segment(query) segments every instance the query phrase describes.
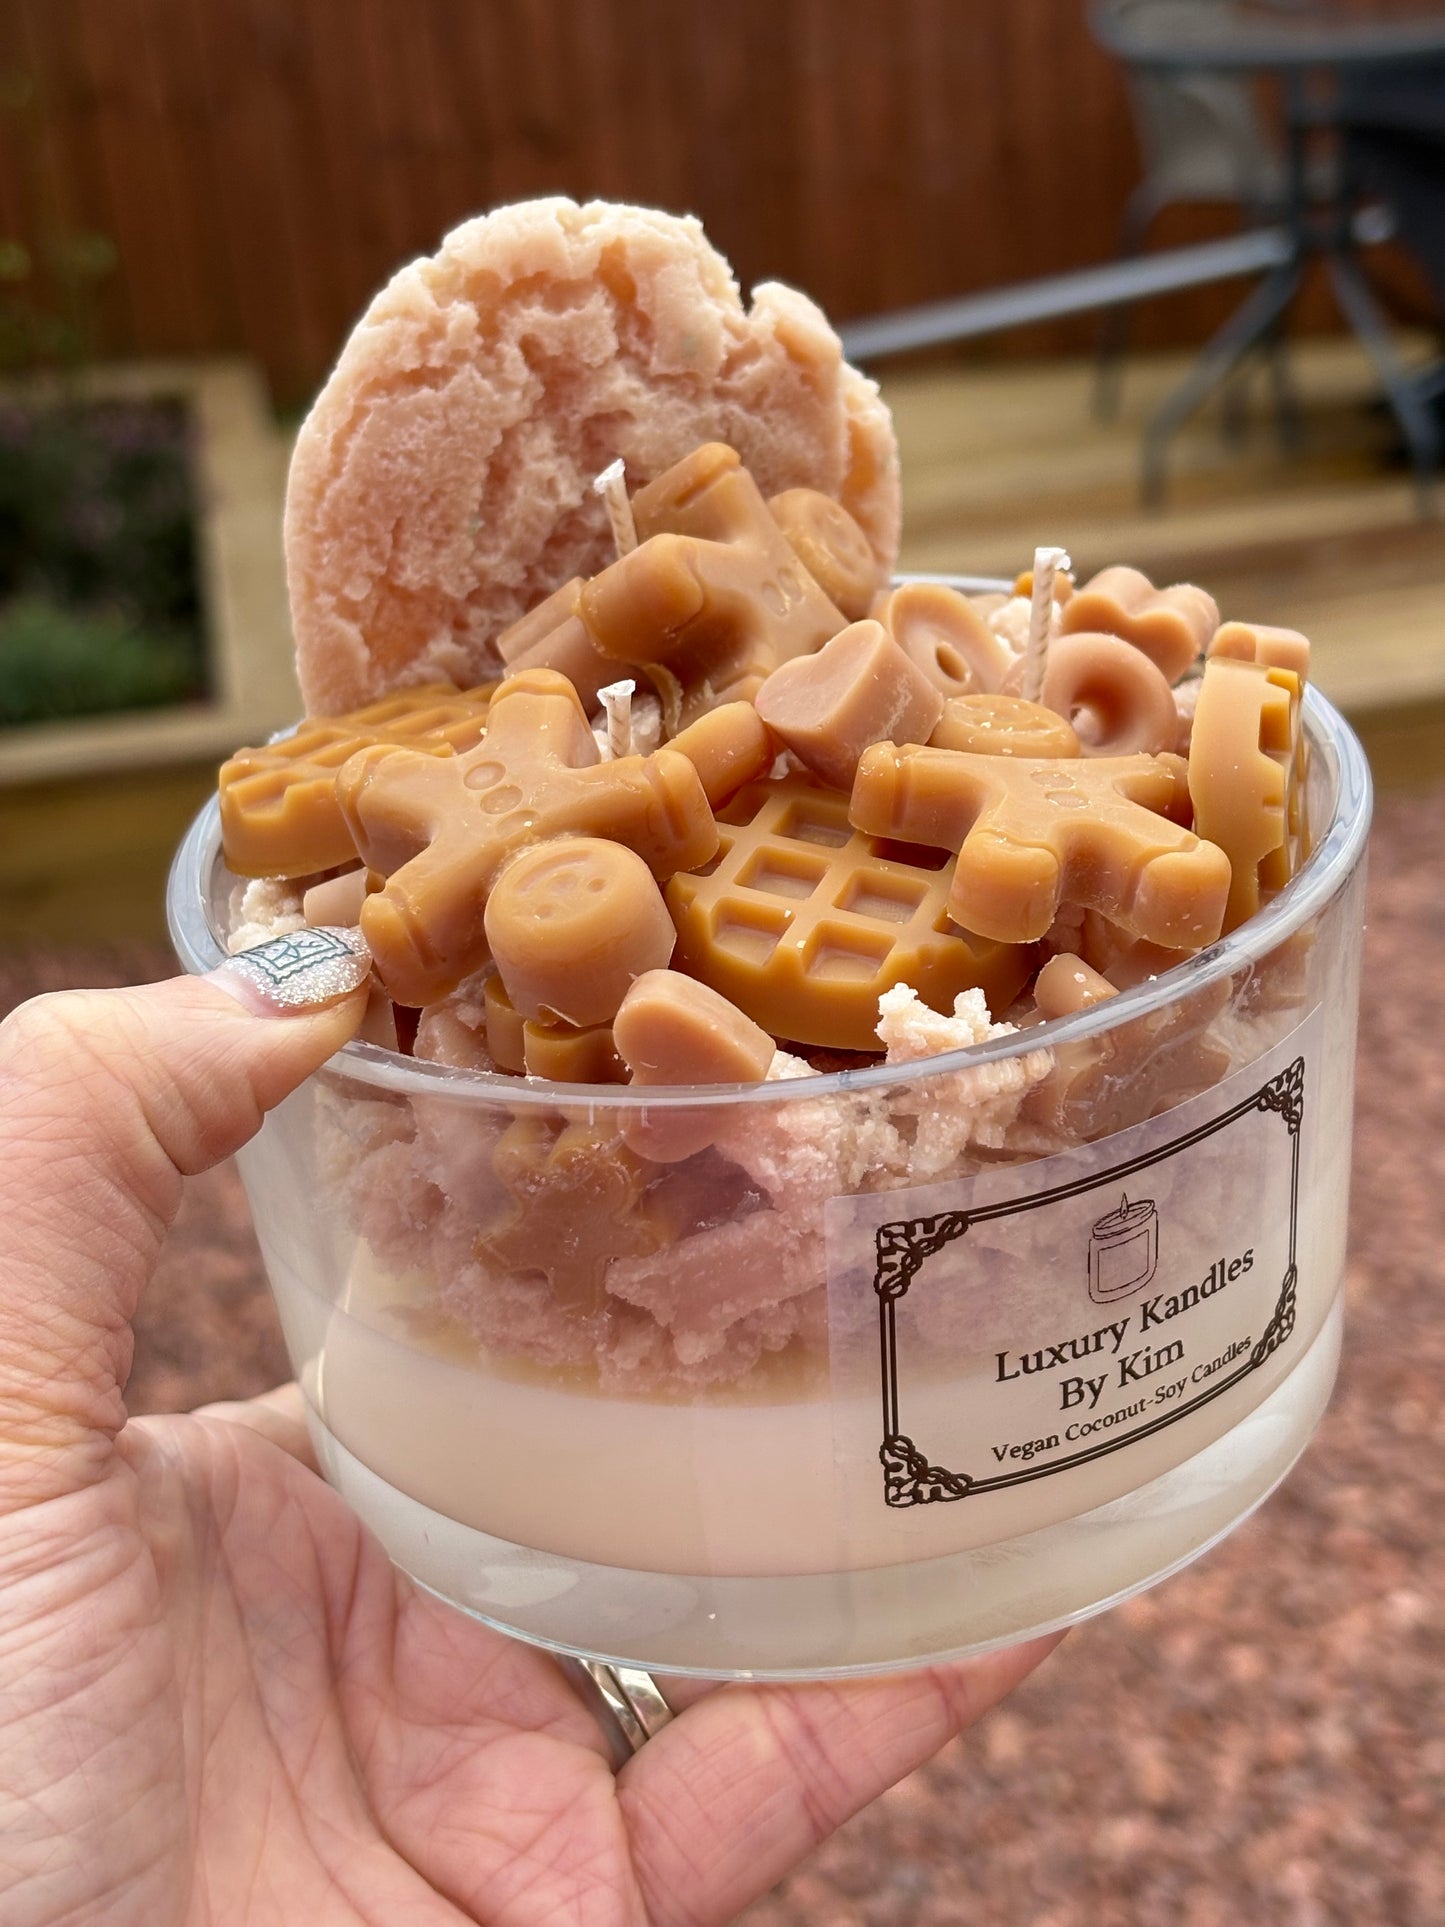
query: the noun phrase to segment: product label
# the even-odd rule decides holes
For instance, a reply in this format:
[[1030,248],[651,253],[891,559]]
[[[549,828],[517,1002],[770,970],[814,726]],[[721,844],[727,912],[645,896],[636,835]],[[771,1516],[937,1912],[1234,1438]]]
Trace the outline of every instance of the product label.
[[[1317,1011],[1265,1057],[1165,1116],[1057,1157],[909,1190],[833,1200],[828,1208],[828,1250],[835,1353],[847,1390],[858,1391],[865,1365],[876,1387],[871,1445],[873,1506],[902,1511],[928,1507],[978,1508],[983,1541],[1129,1490],[1198,1451],[1239,1421],[1277,1385],[1318,1328],[1328,1301],[1301,1307],[1301,1212],[1314,1119],[1312,1096],[1322,1023]],[[1073,1473],[1074,1494],[987,1507],[988,1496],[1054,1483]],[[853,1463],[847,1480],[858,1504],[861,1436],[838,1441]]]

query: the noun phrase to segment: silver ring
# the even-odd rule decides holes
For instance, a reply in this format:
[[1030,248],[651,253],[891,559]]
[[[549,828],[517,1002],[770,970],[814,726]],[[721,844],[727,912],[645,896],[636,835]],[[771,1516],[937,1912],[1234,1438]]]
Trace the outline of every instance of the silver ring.
[[575,1683],[590,1685],[594,1708],[612,1740],[617,1764],[623,1764],[675,1717],[653,1675],[641,1668],[558,1655],[558,1659]]

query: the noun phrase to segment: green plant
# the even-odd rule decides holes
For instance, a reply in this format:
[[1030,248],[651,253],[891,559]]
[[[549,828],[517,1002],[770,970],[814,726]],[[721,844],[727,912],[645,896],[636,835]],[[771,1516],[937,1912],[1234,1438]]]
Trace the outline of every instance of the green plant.
[[42,595],[32,595],[0,608],[0,727],[177,703],[200,695],[194,642],[182,632],[143,628],[117,609],[71,609]]
[[41,406],[14,400],[0,405],[0,726],[165,703],[201,696],[205,688],[204,624],[198,585],[194,503],[188,456],[189,420],[180,402],[71,402]]

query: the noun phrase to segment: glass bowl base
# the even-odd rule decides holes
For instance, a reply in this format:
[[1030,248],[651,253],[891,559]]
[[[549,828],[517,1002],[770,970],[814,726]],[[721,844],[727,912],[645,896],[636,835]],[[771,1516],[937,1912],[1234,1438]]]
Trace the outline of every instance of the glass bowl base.
[[1013,1540],[918,1562],[828,1574],[715,1576],[645,1572],[560,1557],[496,1538],[420,1504],[374,1474],[309,1413],[313,1437],[324,1474],[412,1579],[450,1604],[506,1634],[568,1654],[671,1673],[722,1679],[819,1679],[882,1672],[974,1654],[1083,1620],[1159,1582],[1204,1553],[1244,1520],[1290,1471],[1323,1414],[1337,1372],[1343,1304],[1338,1297],[1319,1333],[1290,1376],[1234,1430],[1168,1473],[1108,1504]]

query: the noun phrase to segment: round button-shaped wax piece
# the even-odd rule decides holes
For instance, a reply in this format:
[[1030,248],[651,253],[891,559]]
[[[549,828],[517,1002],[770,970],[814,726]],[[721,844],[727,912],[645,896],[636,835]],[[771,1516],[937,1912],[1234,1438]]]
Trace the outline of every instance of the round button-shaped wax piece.
[[1080,755],[1079,739],[1070,724],[1052,710],[1018,696],[1002,694],[975,694],[952,698],[945,704],[943,716],[929,739],[931,746],[966,752],[1030,758],[1072,758]]
[[878,560],[865,534],[850,514],[830,497],[815,489],[797,488],[774,495],[767,507],[796,555],[824,593],[851,622],[866,616],[882,578]]
[[1043,705],[1073,723],[1083,755],[1105,757],[1173,750],[1179,733],[1179,717],[1170,685],[1159,668],[1138,648],[1116,636],[1100,633],[1071,633],[1054,638],[1049,648],[1041,693]]
[[901,648],[946,697],[997,690],[1013,657],[1005,642],[992,631],[970,599],[941,583],[905,583],[890,595],[884,608],[875,611]]
[[645,971],[667,966],[677,935],[658,886],[644,861],[625,846],[599,838],[566,837],[527,848],[508,865],[491,891],[485,914],[485,933],[510,1003],[526,1018],[547,1023],[559,1019],[581,1027],[611,1022],[633,980]]

